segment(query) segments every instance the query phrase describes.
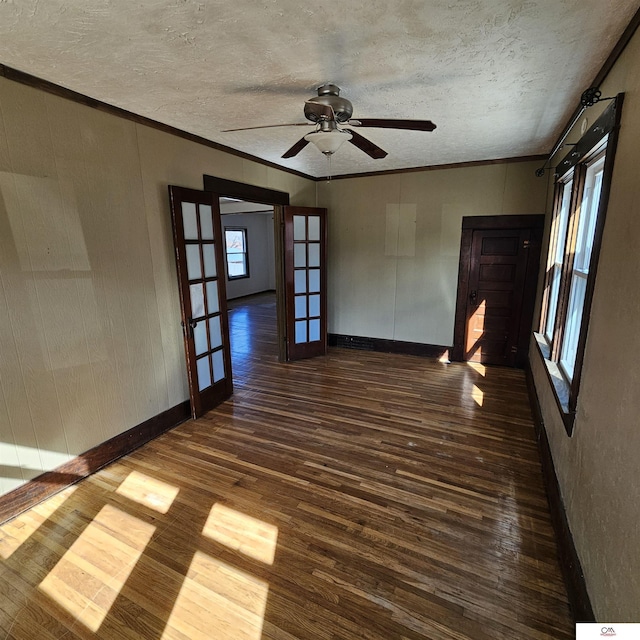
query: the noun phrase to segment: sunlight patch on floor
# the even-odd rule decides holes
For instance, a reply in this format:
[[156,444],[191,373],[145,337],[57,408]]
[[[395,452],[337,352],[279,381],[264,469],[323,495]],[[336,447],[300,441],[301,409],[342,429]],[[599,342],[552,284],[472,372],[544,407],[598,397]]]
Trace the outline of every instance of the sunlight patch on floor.
[[197,551],[181,588],[162,638],[174,638],[177,631],[192,640],[261,640],[263,624],[269,588],[267,582],[229,565],[207,554]]
[[467,365],[482,376],[485,377],[486,375],[486,368],[483,364],[474,362],[467,361]]
[[78,486],[72,486],[52,497],[0,527],[0,557],[6,560],[25,542],[30,538],[33,534],[76,490]]
[[217,502],[211,510],[202,533],[211,539],[254,559],[258,560],[266,564],[272,565],[274,561],[278,535],[277,527],[237,511]]
[[168,511],[179,492],[179,488],[156,479],[136,471],[132,471],[116,490],[117,493],[147,507],[164,514]]
[[86,627],[94,632],[98,630],[112,605],[154,533],[155,527],[110,505],[105,505],[41,583],[39,588]]
[[471,396],[478,406],[482,407],[484,400],[484,392],[478,387],[474,384],[472,388]]

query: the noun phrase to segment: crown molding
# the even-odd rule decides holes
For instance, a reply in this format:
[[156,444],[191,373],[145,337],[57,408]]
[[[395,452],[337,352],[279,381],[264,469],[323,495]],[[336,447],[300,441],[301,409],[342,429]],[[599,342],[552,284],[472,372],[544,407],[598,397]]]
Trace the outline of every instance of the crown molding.
[[205,138],[109,104],[48,81],[4,65],[0,64],[0,77],[46,92],[100,111],[126,119],[152,128],[243,159],[251,161],[310,180],[317,180],[314,176],[292,169],[277,164],[212,141]]

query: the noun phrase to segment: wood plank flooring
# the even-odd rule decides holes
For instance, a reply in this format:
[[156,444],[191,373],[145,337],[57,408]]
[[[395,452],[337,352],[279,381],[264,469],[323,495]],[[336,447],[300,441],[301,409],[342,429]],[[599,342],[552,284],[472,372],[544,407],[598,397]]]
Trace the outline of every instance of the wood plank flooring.
[[232,399],[201,419],[188,422],[0,528],[0,639],[351,640],[534,640],[575,637],[557,559],[523,376],[521,371],[333,348],[326,357],[284,365],[276,362],[274,299],[265,296],[231,305],[235,393]]

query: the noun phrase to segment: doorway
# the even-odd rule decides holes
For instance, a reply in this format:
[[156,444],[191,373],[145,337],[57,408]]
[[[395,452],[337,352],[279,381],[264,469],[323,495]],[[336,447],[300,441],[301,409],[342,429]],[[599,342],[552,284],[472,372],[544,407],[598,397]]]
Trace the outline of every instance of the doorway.
[[277,363],[279,359],[276,305],[276,266],[279,261],[275,251],[274,206],[226,197],[219,197],[222,233],[224,237],[227,303],[234,388],[242,388],[247,385],[258,363]]
[[217,198],[224,197],[274,206],[274,251],[276,258],[276,305],[279,360],[283,362],[326,354],[327,344],[327,306],[326,227],[327,209],[289,206],[289,194],[264,188],[204,175],[204,189]]
[[458,290],[452,359],[487,364],[521,367],[526,365],[534,307],[544,220],[544,215],[475,216],[463,218]]
[[288,193],[216,177],[204,174],[203,181],[205,191],[212,192],[218,198],[234,199],[240,201],[262,204],[271,207],[274,213],[274,257],[278,257],[275,269],[276,315],[276,328],[278,351],[278,359],[282,362],[286,361],[285,306],[285,298],[283,269],[280,262],[283,251],[283,245],[281,233],[277,232],[282,218],[282,207],[289,205],[290,198]]
[[273,211],[273,256],[275,263],[275,275],[278,359],[282,362],[326,354],[327,337],[326,310],[326,209],[288,206],[290,196],[286,193],[204,175],[205,190],[201,191],[170,185],[169,190],[179,286],[183,331],[192,415],[197,418],[233,393],[226,288],[227,272],[235,276],[248,275],[248,257],[246,251],[246,229],[235,229],[234,238],[242,236],[231,256],[221,224],[220,199],[247,201],[268,205]]

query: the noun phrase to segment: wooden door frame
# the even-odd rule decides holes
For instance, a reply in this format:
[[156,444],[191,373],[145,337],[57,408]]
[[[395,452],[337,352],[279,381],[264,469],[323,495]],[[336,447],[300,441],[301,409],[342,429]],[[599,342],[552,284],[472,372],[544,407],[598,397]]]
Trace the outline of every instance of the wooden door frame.
[[204,174],[203,176],[204,190],[213,193],[215,197],[227,197],[274,206],[274,249],[276,264],[276,299],[278,358],[280,362],[286,362],[286,322],[285,299],[284,258],[284,248],[282,234],[284,224],[282,207],[290,204],[290,194],[288,193]]
[[[527,266],[525,277],[525,294],[521,314],[525,318],[533,315],[539,271],[539,257],[545,219],[545,214],[533,214],[531,215],[509,215],[467,216],[463,217],[456,307],[454,327],[454,344],[449,358],[454,361],[464,361],[464,350],[466,331],[466,312],[469,293],[473,232],[479,230],[508,230],[531,229],[530,247],[536,250],[530,254],[536,256]],[[521,326],[518,338],[518,350],[525,354],[528,350],[530,327]]]

